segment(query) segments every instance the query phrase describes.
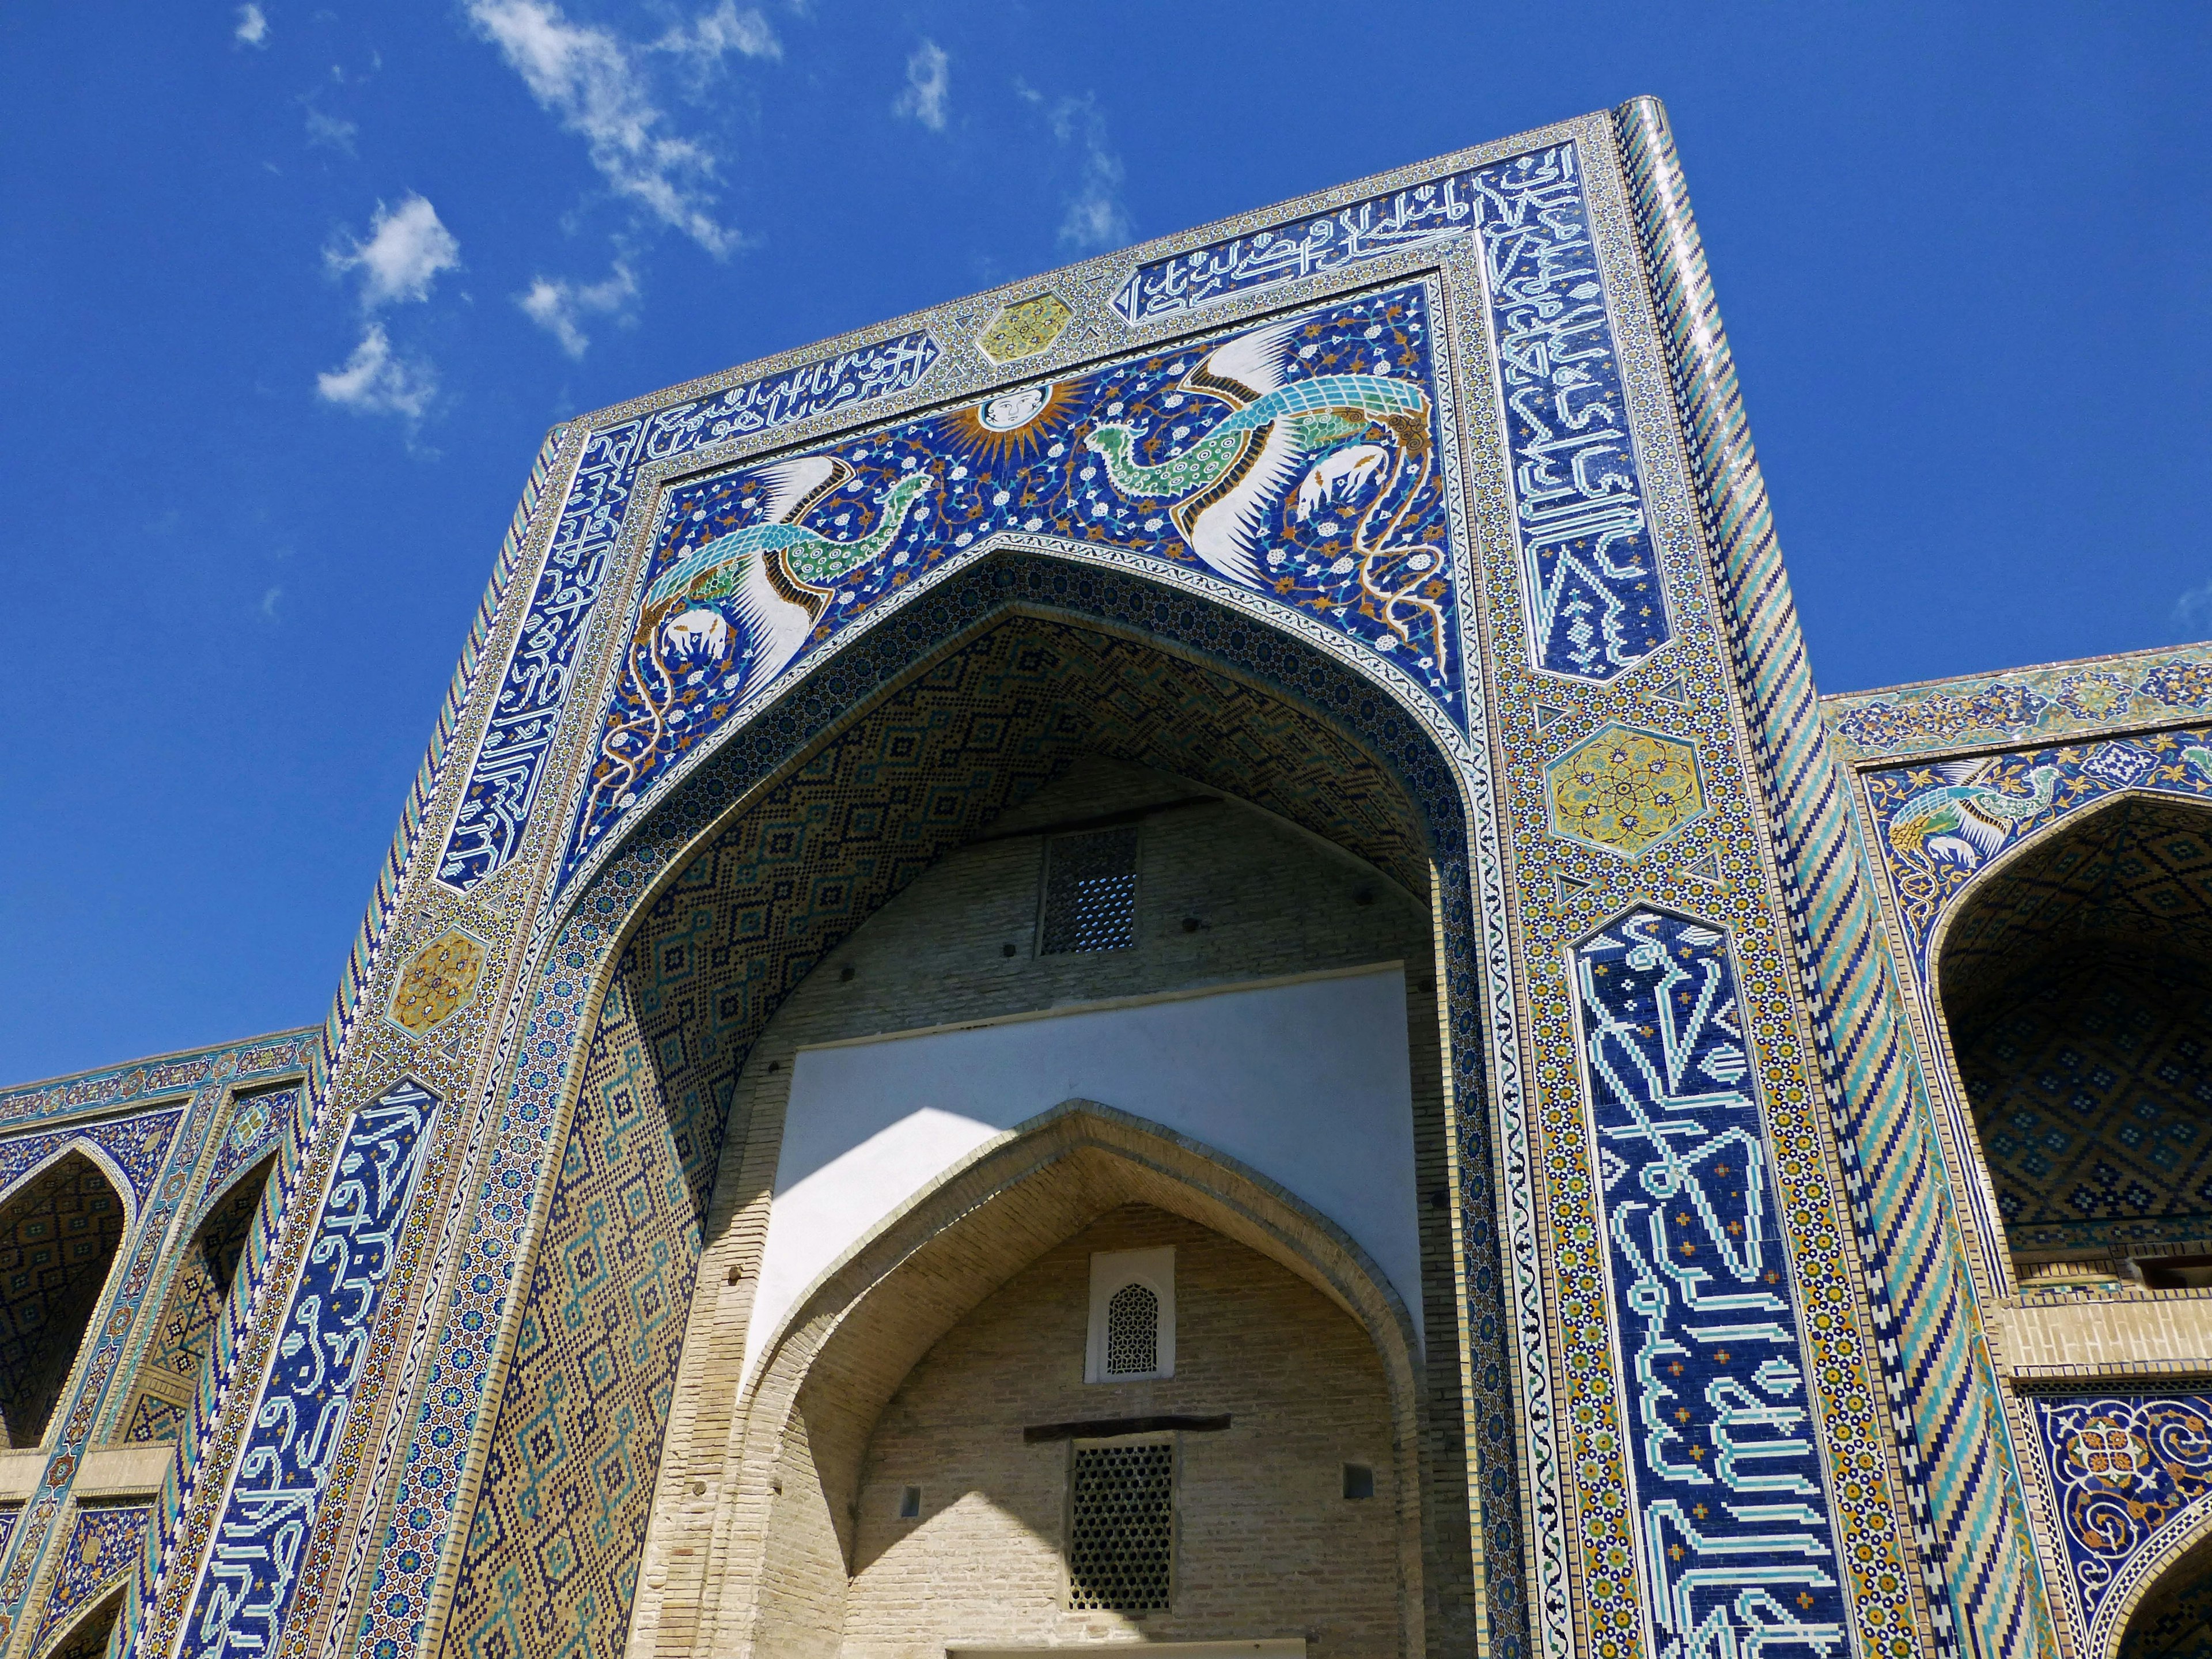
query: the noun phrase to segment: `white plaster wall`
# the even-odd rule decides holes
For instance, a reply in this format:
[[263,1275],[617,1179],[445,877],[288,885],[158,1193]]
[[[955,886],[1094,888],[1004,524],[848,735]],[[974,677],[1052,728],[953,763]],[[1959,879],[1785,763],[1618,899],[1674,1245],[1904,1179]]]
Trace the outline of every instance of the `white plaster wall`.
[[795,1061],[743,1374],[748,1383],[767,1344],[812,1282],[896,1209],[995,1135],[1071,1098],[1090,1099],[1161,1123],[1237,1159],[1287,1188],[1358,1241],[1389,1279],[1419,1328],[1422,1304],[1404,974],[1394,966],[940,1030],[800,1049]]

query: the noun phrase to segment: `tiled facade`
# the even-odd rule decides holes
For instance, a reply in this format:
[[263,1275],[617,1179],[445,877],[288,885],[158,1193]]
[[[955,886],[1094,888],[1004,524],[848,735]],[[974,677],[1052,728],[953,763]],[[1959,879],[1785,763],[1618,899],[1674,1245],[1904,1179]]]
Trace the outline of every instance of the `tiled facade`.
[[[1339,1551],[1344,1604],[1395,1608],[1395,1651],[1655,1659],[1743,1654],[2081,1659],[2182,1650],[2200,1627],[2212,1500],[2212,652],[2176,649],[1818,701],[1684,182],[1660,106],[1645,100],[1144,246],[562,423],[539,454],[324,1026],[0,1094],[0,1321],[9,1418],[45,1425],[0,1471],[0,1659],[113,1643],[153,1659],[535,1659],[590,1654],[944,1650],[956,1557],[902,1547],[860,1469],[883,1409],[890,1438],[969,1432],[940,1399],[970,1311],[1118,1205],[1166,1206],[1195,1258],[1224,1233],[1312,1287],[1380,1360],[1376,1490],[1398,1522]],[[1271,816],[1267,873],[1176,886],[1202,859],[1134,877],[1143,921],[1215,983],[1402,963],[1413,1019],[1420,1304],[1411,1322],[1341,1226],[1227,1156],[1103,1102],[1066,1101],[916,1190],[769,1328],[751,1329],[793,1055],[784,1037],[838,1004],[885,1023],[822,1042],[1190,990],[1032,951],[1028,886],[959,886],[1035,853],[1045,806],[1093,828],[1231,800]],[[1049,1516],[1017,1534],[970,1504],[960,1534],[1022,1557],[1026,1612],[972,1634],[1082,1645],[1122,1627],[1047,1617]],[[1255,1455],[1188,1523],[1235,1573],[1292,1571],[1204,1528],[1304,1503]],[[902,940],[899,973],[842,993],[925,893],[963,896]],[[1322,1653],[1366,1642],[1316,1614],[1299,1637]],[[1280,1640],[1261,1600],[1231,1632]],[[976,1468],[1045,1467],[977,1443]]]

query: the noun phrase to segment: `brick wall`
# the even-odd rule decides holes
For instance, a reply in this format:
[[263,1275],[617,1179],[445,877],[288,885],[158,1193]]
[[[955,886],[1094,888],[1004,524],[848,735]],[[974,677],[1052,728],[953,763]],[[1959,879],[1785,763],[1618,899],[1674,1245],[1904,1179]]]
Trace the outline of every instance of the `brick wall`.
[[[670,1424],[629,1649],[635,1659],[694,1653],[838,1653],[841,1580],[854,1542],[849,1497],[817,1488],[813,1468],[860,1451],[808,1449],[805,1410],[789,1407],[771,1445],[737,1392],[795,1053],[803,1046],[1103,1000],[1393,961],[1405,963],[1418,1181],[1425,1200],[1447,1187],[1446,1143],[1428,894],[1409,895],[1362,861],[1243,803],[1214,799],[1181,780],[1089,757],[1056,782],[918,879],[817,966],[764,1029],[738,1076]],[[1419,1210],[1425,1350],[1413,1445],[1401,1449],[1419,1490],[1406,1493],[1414,1542],[1395,1541],[1389,1595],[1403,1583],[1425,1603],[1425,1632],[1402,1632],[1394,1601],[1367,1650],[1474,1654],[1475,1620],[1449,1212],[1426,1200]],[[1035,951],[1043,832],[1128,811],[1142,811],[1137,945],[1114,952],[1039,957]],[[1376,1527],[1391,1531],[1393,1447],[1377,1449]],[[1079,1214],[1037,1243],[1045,1249],[1092,1218]],[[1294,1285],[1296,1277],[1246,1251],[1245,1258]],[[1244,1518],[1263,1533],[1270,1516]]]
[[[1024,1270],[949,1331],[907,1377],[879,1420],[864,1462],[842,1651],[856,1659],[920,1659],[950,1644],[1051,1644],[1139,1634],[1152,1641],[1306,1635],[1314,1659],[1395,1654],[1398,1618],[1390,1415],[1383,1371],[1365,1332],[1310,1285],[1255,1252],[1178,1216],[1131,1205],[1113,1211]],[[1070,1443],[1025,1443],[1025,1425],[1171,1413],[1231,1417],[1227,1431],[1180,1434],[1173,1608],[1142,1617],[1062,1610],[1061,1556]],[[1176,1247],[1176,1370],[1170,1380],[1091,1385],[1083,1382],[1091,1253],[1166,1244]],[[1344,1462],[1375,1468],[1375,1497],[1350,1502],[1341,1496]],[[921,1517],[898,1519],[901,1489],[921,1488]]]

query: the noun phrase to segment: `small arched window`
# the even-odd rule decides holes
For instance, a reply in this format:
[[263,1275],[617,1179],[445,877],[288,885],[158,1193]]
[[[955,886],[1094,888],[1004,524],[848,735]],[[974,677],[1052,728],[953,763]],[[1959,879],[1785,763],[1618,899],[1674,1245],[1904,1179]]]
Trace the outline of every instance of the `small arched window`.
[[1146,1250],[1099,1253],[1091,1256],[1090,1328],[1085,1378],[1091,1382],[1111,1382],[1170,1377],[1174,1370],[1174,1249],[1166,1247]]

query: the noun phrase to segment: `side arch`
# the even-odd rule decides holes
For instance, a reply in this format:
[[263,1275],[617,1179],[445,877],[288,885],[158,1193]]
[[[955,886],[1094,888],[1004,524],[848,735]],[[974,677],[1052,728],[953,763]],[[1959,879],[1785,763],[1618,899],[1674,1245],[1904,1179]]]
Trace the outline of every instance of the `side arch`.
[[1418,1455],[1424,1417],[1418,1344],[1411,1316],[1376,1264],[1331,1219],[1239,1161],[1169,1127],[1092,1101],[1070,1101],[995,1139],[909,1202],[817,1279],[770,1340],[766,1358],[743,1397],[725,1508],[707,1577],[721,1593],[708,1618],[715,1650],[773,1651],[800,1633],[830,1639],[823,1615],[841,1603],[854,1543],[852,1510],[870,1432],[902,1381],[939,1338],[1026,1264],[1115,1206],[1141,1202],[1184,1217],[1264,1255],[1313,1285],[1361,1326],[1381,1358],[1389,1389],[1396,1477],[1401,1652],[1419,1652],[1423,1600]]
[[119,1443],[176,1442],[189,1439],[194,1400],[212,1392],[208,1370],[214,1352],[218,1323],[236,1298],[242,1264],[269,1198],[279,1159],[271,1150],[201,1204],[187,1227],[179,1227],[178,1256],[155,1327],[138,1358],[130,1399],[112,1432]]
[[1994,1264],[2014,1283],[2117,1283],[2124,1261],[2199,1257],[2212,1243],[2212,1208],[2197,1193],[2212,1172],[2206,1158],[2208,1121],[2187,1073],[2212,1026],[2212,904],[2203,894],[2212,873],[2212,805],[2162,791],[2118,792],[2038,827],[1962,884],[1929,939],[1928,1003],[1947,1090],[1959,1109],[1953,1125],[1967,1145],[1969,1194]]
[[71,1139],[19,1179],[0,1200],[0,1428],[9,1446],[28,1447],[42,1444],[52,1426],[52,1415],[85,1360],[88,1334],[99,1329],[98,1316],[111,1291],[137,1211],[130,1181],[106,1151],[87,1139]]
[[37,1651],[39,1659],[101,1659],[114,1650],[116,1629],[123,1625],[131,1588],[127,1579],[79,1613]]

